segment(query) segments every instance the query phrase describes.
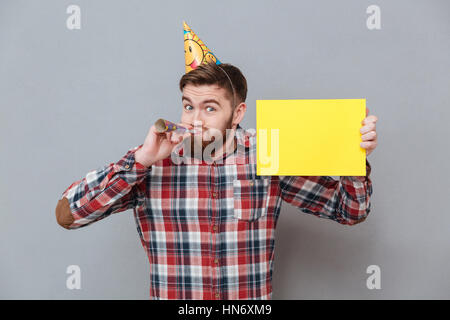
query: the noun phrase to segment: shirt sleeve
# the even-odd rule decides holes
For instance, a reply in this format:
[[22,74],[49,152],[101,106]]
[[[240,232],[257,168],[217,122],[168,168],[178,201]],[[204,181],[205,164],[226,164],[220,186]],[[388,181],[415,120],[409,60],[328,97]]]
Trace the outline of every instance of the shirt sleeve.
[[135,153],[142,145],[129,150],[117,163],[111,163],[100,168],[89,172],[84,178],[73,183],[62,193],[62,197],[58,202],[56,209],[57,222],[66,229],[75,229],[86,226],[102,219],[113,213],[124,211],[135,207],[142,201],[143,195],[140,184],[151,169],[146,167],[135,160]]
[[366,176],[341,176],[338,181],[328,176],[286,176],[280,177],[281,198],[285,201],[305,212],[319,217],[333,220],[341,224],[352,225],[359,223],[365,220],[369,213],[371,208],[371,204],[370,199],[373,191],[370,177],[371,169],[371,164],[366,160]]

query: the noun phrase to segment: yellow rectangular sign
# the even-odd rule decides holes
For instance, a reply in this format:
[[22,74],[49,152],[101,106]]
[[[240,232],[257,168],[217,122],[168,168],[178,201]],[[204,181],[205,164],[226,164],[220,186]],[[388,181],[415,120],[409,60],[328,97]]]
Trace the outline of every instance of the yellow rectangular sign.
[[360,130],[363,121],[366,115],[366,99],[293,99],[291,100],[256,100],[257,146],[257,175],[306,176],[366,176],[366,150],[359,145],[362,141]]

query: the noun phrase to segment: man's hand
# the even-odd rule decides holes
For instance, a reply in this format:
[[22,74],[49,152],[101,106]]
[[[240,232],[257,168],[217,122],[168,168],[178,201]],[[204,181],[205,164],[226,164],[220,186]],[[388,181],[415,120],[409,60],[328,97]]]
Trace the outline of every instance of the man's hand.
[[[135,156],[135,160],[145,166],[150,167],[154,163],[159,160],[167,158],[171,153],[174,148],[184,139],[190,135],[190,133],[179,133],[175,131],[166,132],[160,133],[156,131],[155,125],[152,125],[148,132],[144,142],[142,148],[136,151]],[[193,126],[185,123],[176,123],[189,129],[193,129]]]
[[359,144],[362,148],[366,149],[366,155],[368,156],[377,146],[377,142],[376,123],[378,119],[375,115],[372,115],[368,116],[369,110],[366,106],[366,117],[362,122],[363,126],[361,127],[360,131],[362,135],[362,141],[364,141]]

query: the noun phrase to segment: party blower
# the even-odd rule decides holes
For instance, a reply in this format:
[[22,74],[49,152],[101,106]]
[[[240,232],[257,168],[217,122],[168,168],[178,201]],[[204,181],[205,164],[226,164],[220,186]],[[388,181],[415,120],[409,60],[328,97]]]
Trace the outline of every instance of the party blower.
[[190,133],[195,133],[195,129],[190,129],[167,120],[160,118],[154,123],[156,130],[160,133],[175,131],[177,130],[183,133],[189,132]]

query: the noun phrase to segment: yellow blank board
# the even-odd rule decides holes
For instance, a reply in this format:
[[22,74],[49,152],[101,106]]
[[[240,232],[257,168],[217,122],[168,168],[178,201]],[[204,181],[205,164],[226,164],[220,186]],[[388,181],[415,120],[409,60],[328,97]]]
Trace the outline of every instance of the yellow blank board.
[[306,176],[366,176],[366,150],[359,145],[362,141],[360,130],[366,114],[366,99],[303,99],[301,100],[256,100],[257,136],[257,175]]

